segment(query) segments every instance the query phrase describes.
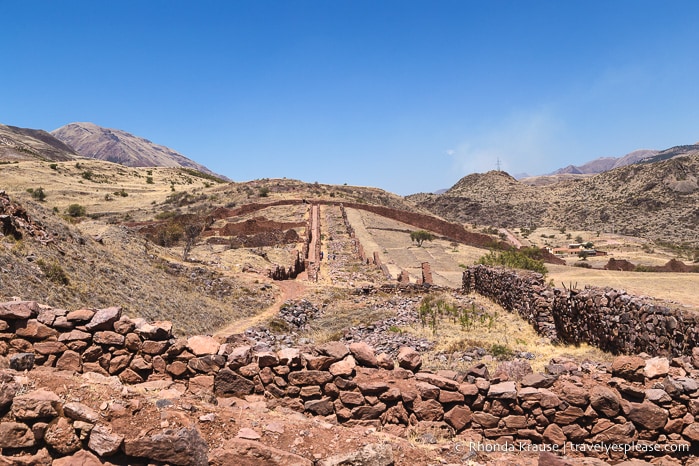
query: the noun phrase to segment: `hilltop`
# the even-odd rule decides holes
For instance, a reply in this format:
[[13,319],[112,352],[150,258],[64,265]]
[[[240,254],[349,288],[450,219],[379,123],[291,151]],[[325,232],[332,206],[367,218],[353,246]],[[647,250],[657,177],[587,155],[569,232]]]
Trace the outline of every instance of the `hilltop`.
[[43,130],[39,130],[0,125],[0,162],[7,162],[27,160],[63,161],[72,160],[80,156],[70,147]]
[[88,122],[84,123],[79,123],[68,124],[52,131],[51,135],[73,148],[79,154],[85,157],[113,162],[132,167],[185,167],[226,179],[225,177],[216,174],[206,167],[165,146],[156,144],[144,138],[133,135],[123,130],[104,128]]

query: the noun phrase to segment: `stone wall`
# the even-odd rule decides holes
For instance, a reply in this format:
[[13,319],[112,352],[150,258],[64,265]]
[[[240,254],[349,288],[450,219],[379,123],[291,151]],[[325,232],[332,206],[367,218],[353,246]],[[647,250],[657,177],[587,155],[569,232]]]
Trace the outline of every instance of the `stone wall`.
[[[547,368],[547,374],[533,374],[525,361],[504,362],[491,377],[485,365],[474,366],[466,372],[440,371],[436,373],[421,371],[421,356],[408,346],[401,349],[395,360],[385,354],[377,354],[367,344],[330,342],[317,347],[278,349],[219,341],[208,336],[173,339],[170,322],[149,322],[122,316],[120,308],[65,310],[55,309],[29,301],[0,303],[0,363],[17,371],[31,370],[34,365],[52,366],[57,369],[116,376],[127,385],[170,378],[185,384],[193,394],[207,392],[219,397],[242,397],[253,393],[266,395],[271,406],[280,405],[311,415],[332,416],[340,423],[380,426],[387,425],[409,426],[428,421],[456,433],[468,429],[488,442],[521,442],[562,446],[566,443],[611,444],[647,443],[686,448],[696,454],[699,440],[699,370],[699,351],[690,357],[668,359],[621,356],[610,365],[577,364],[569,360],[554,360]],[[101,456],[134,451],[134,439],[113,438],[103,420],[86,417],[81,406],[70,407],[40,391],[20,394],[13,390],[13,371],[0,370],[0,434],[1,455],[35,451],[48,443],[55,457],[88,447]],[[99,432],[101,443],[92,440],[90,433],[62,453],[45,433],[60,422],[63,434],[69,429]],[[642,451],[631,452],[629,456],[650,457],[663,453]],[[28,406],[48,405],[46,412],[29,412]],[[109,448],[97,450],[93,445],[103,445],[107,435]],[[175,434],[198,438],[195,431]]]
[[555,341],[574,344],[585,342],[615,354],[636,354],[645,352],[651,355],[676,356],[691,354],[693,348],[699,345],[699,313],[661,306],[650,300],[630,295],[624,291],[607,288],[590,287],[582,290],[554,288],[546,285],[543,275],[477,265],[468,268],[463,275],[463,289],[467,292],[474,291],[491,299],[509,311],[516,312],[530,322],[536,330]]

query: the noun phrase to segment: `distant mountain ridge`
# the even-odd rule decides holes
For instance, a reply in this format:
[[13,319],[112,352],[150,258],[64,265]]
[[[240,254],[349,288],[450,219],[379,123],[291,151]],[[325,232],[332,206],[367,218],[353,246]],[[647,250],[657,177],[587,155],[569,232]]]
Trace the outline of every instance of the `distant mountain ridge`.
[[65,125],[51,132],[53,136],[73,148],[79,154],[85,157],[108,161],[134,167],[181,167],[193,169],[225,179],[227,178],[216,173],[204,166],[165,146],[156,144],[146,139],[121,130],[101,127],[93,123],[77,122]]
[[63,161],[71,160],[79,156],[72,148],[43,130],[23,128],[0,124],[0,160],[9,161],[36,160]]
[[578,166],[571,165],[558,169],[548,175],[572,174],[596,174],[608,171],[613,169],[632,164],[654,157],[659,151],[655,150],[641,149],[632,152],[621,157],[603,157],[595,159]]

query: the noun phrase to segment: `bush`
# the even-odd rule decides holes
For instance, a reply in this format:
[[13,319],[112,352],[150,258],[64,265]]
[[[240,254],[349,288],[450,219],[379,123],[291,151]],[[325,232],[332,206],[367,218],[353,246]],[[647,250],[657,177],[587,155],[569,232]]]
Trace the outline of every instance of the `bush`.
[[60,265],[54,261],[48,263],[41,259],[36,262],[39,267],[49,280],[59,284],[65,285],[69,285],[69,280],[67,275]]
[[39,201],[44,201],[46,197],[45,191],[44,191],[43,187],[40,187],[35,189],[30,188],[26,191],[31,194],[32,198],[33,198]]
[[147,176],[146,179],[146,183],[149,184],[154,184],[154,181],[152,176]]
[[49,165],[50,169],[55,170],[57,170],[58,165],[56,163],[52,163]]
[[261,187],[259,190],[259,197],[268,197],[270,190],[268,187]]
[[74,217],[82,217],[86,215],[86,211],[85,207],[79,204],[72,204],[68,206],[67,212],[69,216]]
[[94,173],[91,171],[88,170],[81,173],[82,178],[86,179],[87,180],[92,180]]
[[411,241],[416,242],[418,247],[421,247],[424,241],[432,241],[435,237],[434,235],[424,230],[418,230],[410,233]]
[[542,260],[535,258],[537,248],[524,248],[520,250],[511,250],[499,252],[492,251],[488,254],[480,258],[477,263],[492,266],[503,266],[513,268],[529,270],[544,274],[549,273]]

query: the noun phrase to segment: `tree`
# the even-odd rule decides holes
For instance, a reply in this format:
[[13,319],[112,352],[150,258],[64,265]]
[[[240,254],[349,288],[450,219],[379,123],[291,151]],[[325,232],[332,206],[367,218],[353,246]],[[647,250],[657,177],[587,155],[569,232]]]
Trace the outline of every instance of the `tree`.
[[424,230],[418,230],[410,233],[410,237],[413,242],[416,242],[418,247],[421,247],[424,240],[431,241],[436,237],[432,234]]
[[188,260],[188,256],[192,248],[197,237],[198,237],[202,230],[201,226],[194,224],[189,224],[184,227],[185,243],[183,250],[183,260],[186,261]]
[[85,216],[86,212],[86,211],[85,207],[79,204],[72,204],[68,206],[67,211],[68,215],[72,217],[80,217]]

